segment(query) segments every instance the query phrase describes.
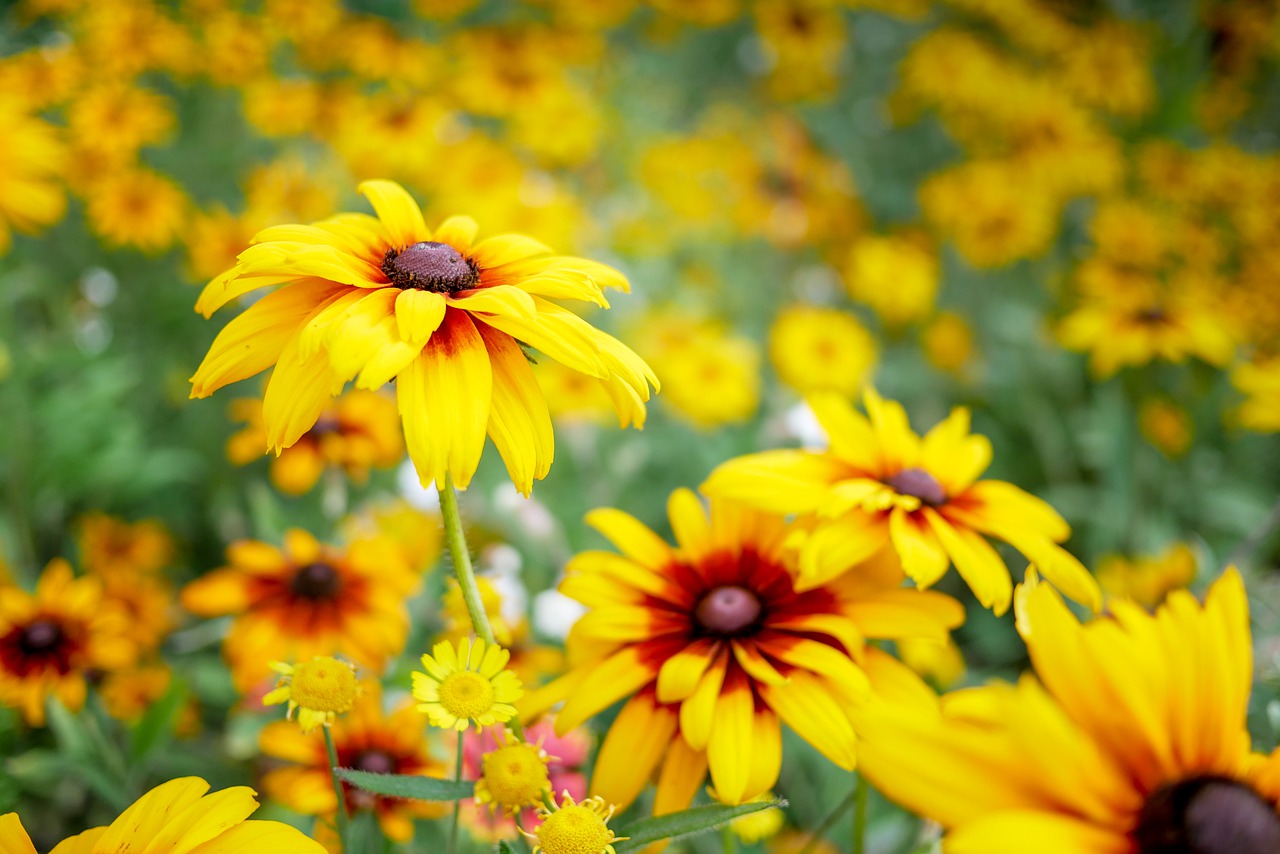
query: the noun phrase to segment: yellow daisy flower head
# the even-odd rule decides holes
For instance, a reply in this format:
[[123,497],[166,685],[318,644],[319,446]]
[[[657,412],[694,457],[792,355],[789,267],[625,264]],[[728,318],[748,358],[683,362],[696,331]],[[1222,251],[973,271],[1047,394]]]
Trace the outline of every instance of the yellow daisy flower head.
[[1101,597],[1095,580],[1078,560],[1057,544],[1069,537],[1070,527],[1049,504],[1008,482],[978,479],[991,462],[992,448],[986,437],[969,433],[970,412],[961,406],[922,437],[912,430],[902,404],[883,399],[869,386],[864,395],[867,416],[858,413],[846,399],[833,395],[814,396],[808,401],[831,441],[826,450],[772,450],[731,459],[716,468],[702,488],[708,495],[738,500],[768,512],[799,515],[810,531],[799,546],[801,588],[811,588],[845,572],[855,563],[890,553],[920,588],[935,584],[953,563],[982,605],[1002,615],[1011,603],[1012,581],[1007,567],[985,536],[1008,542],[1036,564],[1042,574],[1071,598],[1097,610]]
[[598,796],[586,799],[578,804],[566,789],[562,794],[562,800],[554,809],[540,808],[541,824],[532,832],[520,830],[533,844],[533,854],[617,854],[612,844],[630,838],[616,836],[606,823],[612,818],[615,808]]
[[[194,851],[270,851],[274,854],[324,854],[325,849],[296,829],[279,822],[246,820],[258,807],[253,788],[238,785],[209,795],[209,783],[198,777],[183,777],[163,783],[143,795],[108,826],[95,828],[66,839],[56,846],[50,854],[99,854],[103,852],[136,851],[145,850],[151,854],[189,854]],[[0,843],[7,854],[35,854],[35,849],[16,814],[0,815]]]
[[769,357],[783,383],[803,394],[826,391],[852,395],[862,388],[875,364],[877,348],[875,339],[854,315],[837,309],[805,304],[796,304],[779,311],[769,332]]
[[544,796],[552,792],[548,764],[551,758],[541,746],[509,737],[505,728],[497,738],[498,747],[482,756],[482,774],[475,787],[475,797],[478,803],[487,805],[493,810],[500,809],[509,815],[514,815],[522,809],[540,804]]
[[523,235],[503,235],[476,242],[477,224],[468,217],[451,217],[432,232],[412,196],[392,181],[367,181],[359,186],[379,215],[346,213],[309,225],[282,225],[262,230],[232,268],[209,283],[196,304],[206,316],[242,295],[266,286],[280,286],[226,325],[193,377],[192,397],[205,398],[223,386],[276,366],[266,386],[263,408],[268,448],[279,451],[296,443],[315,423],[331,398],[353,379],[359,389],[377,389],[394,379],[409,453],[424,484],[467,486],[477,468],[487,433],[493,440],[517,488],[526,494],[549,470],[554,450],[550,415],[525,351],[528,347],[598,380],[609,394],[622,425],[644,423],[645,402],[658,382],[649,367],[626,346],[550,300],[556,298],[583,300],[606,308],[605,288],[628,289],[626,278],[608,266],[584,259],[554,255],[541,243]]
[[322,725],[331,725],[338,716],[350,711],[360,690],[354,665],[326,655],[295,665],[273,661],[270,666],[281,674],[276,688],[265,695],[262,700],[264,705],[288,704],[288,718],[293,719],[295,712],[302,732],[309,732]]
[[429,654],[421,658],[425,672],[412,673],[413,695],[419,702],[418,709],[428,715],[431,725],[464,732],[473,721],[478,729],[511,720],[517,712],[513,704],[524,694],[520,681],[512,671],[504,669],[511,654],[499,646],[486,644],[484,640],[465,638],[458,641],[456,650],[447,640],[437,643]]
[[1131,601],[1112,601],[1108,616],[1082,625],[1052,587],[1042,584],[1019,588],[1019,625],[1036,672],[1015,684],[994,683],[946,695],[939,707],[907,709],[885,701],[864,716],[861,769],[880,792],[946,828],[943,848],[951,854],[1033,851],[1132,854],[1266,854],[1280,850],[1280,753],[1254,754],[1246,724],[1253,665],[1246,590],[1238,573],[1231,568],[1212,586],[1203,604],[1187,591],[1176,591],[1153,615]]
[[12,229],[29,233],[54,224],[62,218],[66,209],[65,193],[58,182],[66,167],[67,151],[57,129],[37,116],[23,103],[6,97],[0,104],[0,189],[0,254],[6,254],[10,246]]

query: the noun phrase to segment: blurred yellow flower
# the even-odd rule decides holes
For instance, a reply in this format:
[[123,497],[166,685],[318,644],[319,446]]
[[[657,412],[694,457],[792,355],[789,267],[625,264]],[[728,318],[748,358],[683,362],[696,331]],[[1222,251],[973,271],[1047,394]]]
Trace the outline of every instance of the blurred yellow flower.
[[854,315],[837,309],[796,303],[778,312],[769,333],[769,353],[771,361],[782,382],[803,395],[823,391],[837,392],[849,396],[856,394],[868,380],[877,358],[876,341]]
[[958,375],[962,374],[973,355],[974,346],[973,333],[967,321],[961,316],[953,312],[939,312],[924,328],[921,341],[925,355],[930,363],[941,370]]
[[137,650],[127,637],[127,619],[120,610],[104,605],[100,583],[94,578],[74,578],[69,564],[61,558],[52,560],[42,571],[33,595],[13,586],[0,587],[0,705],[18,710],[29,725],[44,726],[47,700],[53,696],[73,713],[84,705],[89,675],[124,667],[135,661]]
[[1232,384],[1248,398],[1237,409],[1239,421],[1245,428],[1260,432],[1280,432],[1280,358],[1270,358],[1242,364],[1235,368],[1231,375]]
[[[396,466],[404,458],[404,446],[395,399],[378,392],[353,390],[330,402],[312,427],[292,445],[280,451],[270,461],[270,476],[273,484],[286,494],[301,495],[311,490],[327,470],[340,470],[357,485],[365,484],[372,469],[384,469]],[[247,424],[228,440],[227,455],[232,464],[244,465],[262,458],[267,452],[267,433],[262,414],[262,401],[254,398],[234,400],[231,406],[232,417]]]
[[87,221],[92,231],[109,247],[132,247],[153,255],[167,248],[178,239],[187,220],[189,200],[180,187],[168,178],[144,168],[132,167],[102,176],[84,188]]
[[118,81],[106,81],[79,93],[66,109],[68,132],[78,149],[100,155],[107,162],[123,165],[133,163],[140,148],[165,142],[171,134],[175,123],[172,106],[168,98],[156,92]]
[[1151,611],[1165,601],[1172,591],[1189,587],[1195,579],[1197,571],[1197,560],[1190,546],[1184,543],[1173,543],[1159,555],[1137,557],[1130,559],[1117,555],[1104,556],[1099,562],[1096,574],[1104,594],[1109,598],[1118,598],[1133,601]]
[[523,348],[527,345],[598,379],[610,394],[622,424],[642,423],[654,373],[627,347],[546,298],[582,299],[605,307],[604,287],[627,289],[627,280],[611,268],[583,259],[552,255],[541,243],[520,235],[507,235],[472,244],[478,226],[468,217],[451,217],[432,236],[415,201],[398,184],[370,180],[361,185],[380,217],[346,213],[314,225],[282,226],[263,230],[235,267],[208,284],[196,307],[207,315],[241,295],[268,285],[284,284],[246,310],[221,332],[193,378],[192,397],[205,397],[225,385],[276,365],[266,388],[263,413],[271,449],[290,447],[313,426],[331,397],[353,378],[359,388],[374,390],[394,379],[409,452],[423,483],[468,485],[479,462],[486,434],[492,437],[517,488],[526,495],[551,466],[553,442],[549,413]]
[[441,518],[437,512],[422,510],[401,499],[381,502],[365,503],[357,514],[344,520],[342,530],[349,541],[376,536],[384,537],[393,541],[399,546],[410,568],[419,574],[433,567],[441,553],[443,534]]
[[164,569],[173,561],[175,547],[171,536],[163,522],[158,519],[144,519],[133,523],[99,512],[84,515],[78,522],[78,546],[80,563],[88,571],[102,576],[152,574]]
[[59,182],[66,164],[66,150],[58,131],[50,124],[28,112],[24,105],[12,99],[7,91],[0,99],[0,256],[9,250],[12,229],[29,233],[56,223],[63,217],[66,207],[65,193]]
[[1057,231],[1058,202],[1054,196],[1029,179],[1025,169],[1014,163],[990,160],[976,160],[934,175],[921,184],[919,195],[925,215],[943,235],[953,240],[960,253],[971,265],[981,268],[1001,267],[1020,259],[1036,257],[1047,250]]
[[650,313],[637,328],[635,336],[638,348],[664,384],[663,403],[675,414],[703,430],[748,420],[759,407],[761,357],[759,345],[748,337],[731,334],[722,323],[691,317],[685,312],[669,309]]
[[853,299],[869,306],[890,326],[898,326],[927,316],[932,310],[939,282],[938,264],[936,258],[916,241],[904,236],[867,236],[855,242],[844,271],[845,283]]
[[1167,456],[1176,457],[1184,455],[1191,445],[1194,435],[1194,428],[1187,410],[1166,398],[1151,398],[1142,402],[1139,412],[1139,426],[1143,437]]
[[884,400],[869,386],[864,393],[867,417],[855,411],[847,400],[834,395],[813,396],[809,402],[831,441],[829,450],[776,450],[742,456],[717,466],[701,489],[709,495],[739,500],[769,512],[800,515],[812,529],[800,549],[800,583],[808,588],[837,577],[855,563],[890,548],[919,587],[935,584],[953,563],[982,605],[1002,615],[1010,605],[1013,589],[1008,568],[984,535],[1003,540],[1018,549],[1070,597],[1096,610],[1101,602],[1096,582],[1078,560],[1057,544],[1069,537],[1070,527],[1047,503],[1005,481],[977,480],[991,462],[992,448],[986,437],[969,434],[969,410],[959,407],[922,438],[910,429],[905,409],[898,402]]
[[300,660],[320,655],[339,654],[357,663],[363,669],[378,673],[390,658],[401,653],[409,632],[409,618],[405,600],[420,584],[420,574],[408,565],[400,545],[384,536],[357,539],[344,549],[321,545],[311,534],[295,528],[285,534],[283,550],[255,540],[237,541],[227,548],[228,567],[218,568],[187,584],[181,592],[182,607],[202,617],[235,616],[222,648],[237,689],[243,692],[267,677],[269,660]]

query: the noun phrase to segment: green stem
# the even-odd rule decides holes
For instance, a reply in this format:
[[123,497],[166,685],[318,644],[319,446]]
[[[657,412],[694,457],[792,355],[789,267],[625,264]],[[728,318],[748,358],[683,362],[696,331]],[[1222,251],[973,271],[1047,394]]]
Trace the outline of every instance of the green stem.
[[868,787],[862,774],[857,773],[854,792],[854,810],[852,848],[853,854],[864,854],[865,846],[868,802]]
[[[444,489],[439,490],[442,519],[448,548],[450,552],[460,590],[475,634],[489,645],[497,646],[493,632],[487,616],[472,564],[458,506],[457,495],[450,476],[446,474]],[[517,738],[523,739],[522,728],[517,718],[507,723]]]
[[[456,800],[453,811],[448,853],[455,854],[458,835],[461,800]],[[463,776],[463,767],[465,736],[465,732],[458,732],[457,737],[455,780],[461,781]],[[450,492],[452,488],[450,483]]]
[[347,811],[346,800],[342,784],[336,773],[338,764],[336,751],[329,726],[323,724],[322,729],[326,747],[330,769],[330,776],[337,802],[337,806],[335,814],[338,834],[343,845],[344,851],[349,850],[349,820]]
[[797,854],[810,854],[830,829],[839,819],[848,808],[854,804],[857,797],[858,790],[856,786],[823,820]]
[[444,488],[439,491],[441,509],[447,545],[451,554],[456,576],[475,634],[490,645],[497,645],[485,611],[471,561],[458,507],[456,492],[450,476],[446,475]]
[[727,823],[722,828],[722,846],[723,854],[736,854],[737,849],[736,838],[731,827],[731,823]]

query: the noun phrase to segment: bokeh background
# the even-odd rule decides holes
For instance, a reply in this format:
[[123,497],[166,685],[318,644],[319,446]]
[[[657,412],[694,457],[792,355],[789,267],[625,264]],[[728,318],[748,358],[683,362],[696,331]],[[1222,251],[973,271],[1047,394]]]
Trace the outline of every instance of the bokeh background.
[[[389,695],[404,691],[415,658],[458,622],[447,606],[434,500],[405,461],[389,399],[350,400],[295,452],[264,457],[252,379],[210,400],[188,401],[188,379],[223,322],[193,313],[198,287],[229,266],[259,228],[368,208],[353,190],[362,178],[391,178],[411,189],[432,224],[455,212],[475,217],[485,235],[515,231],[624,270],[634,290],[591,318],[648,358],[664,384],[643,430],[618,430],[597,387],[550,362],[536,366],[557,422],[557,463],[526,502],[490,452],[462,503],[493,599],[535,682],[559,669],[558,644],[577,612],[553,590],[561,567],[574,552],[603,545],[581,522],[588,509],[613,505],[664,531],[666,496],[737,453],[824,441],[803,396],[821,389],[855,395],[865,383],[904,403],[921,432],[962,404],[996,449],[991,473],[1047,499],[1073,526],[1068,548],[1098,573],[1106,591],[1155,605],[1172,587],[1199,587],[1232,560],[1247,570],[1260,655],[1251,722],[1259,746],[1280,740],[1280,582],[1276,579],[1280,424],[1280,5],[1266,0],[524,0],[25,1],[0,3],[0,553],[6,585],[29,591],[56,556],[91,575],[116,562],[151,579],[120,592],[153,628],[144,662],[120,673],[95,673],[88,707],[32,727],[15,709],[0,709],[0,813],[16,807],[36,837],[103,821],[159,779],[196,772],[221,785],[258,781],[279,762],[264,755],[259,733],[273,716],[232,680],[219,648],[229,620],[195,617],[179,604],[182,585],[224,564],[227,544],[244,537],[279,544],[292,527],[334,544],[373,534],[398,544],[422,579],[409,605],[412,632],[383,677]],[[992,617],[950,576],[942,587],[974,606],[952,645],[898,650],[941,688],[1017,675],[1026,657],[1010,620]],[[800,740],[789,738],[778,794],[791,800],[781,835],[753,844],[791,852],[847,792],[847,780]],[[879,800],[873,802],[871,851],[929,850],[930,829]],[[310,819],[274,799],[264,814],[309,826]],[[423,821],[418,846],[441,832]]]

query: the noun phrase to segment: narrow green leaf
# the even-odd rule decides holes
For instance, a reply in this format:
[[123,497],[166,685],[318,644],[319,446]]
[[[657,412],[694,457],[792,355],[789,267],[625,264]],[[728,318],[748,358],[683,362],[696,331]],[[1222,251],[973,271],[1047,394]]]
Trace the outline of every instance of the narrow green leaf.
[[474,796],[474,781],[458,781],[415,775],[397,775],[373,773],[344,768],[338,768],[337,773],[340,778],[363,790],[385,796],[428,801],[454,801]]
[[503,841],[498,841],[498,854],[514,854],[513,850],[507,842]]
[[630,837],[627,841],[615,844],[616,854],[637,851],[654,842],[666,839],[677,840],[712,830],[742,816],[770,808],[782,808],[788,805],[785,799],[748,803],[735,806],[713,805],[696,807],[680,812],[640,820],[615,831],[616,835]]
[[167,742],[172,735],[173,725],[185,696],[185,687],[175,678],[171,682],[165,694],[155,703],[151,705],[131,733],[129,753],[131,764],[137,764],[143,761],[153,749]]

